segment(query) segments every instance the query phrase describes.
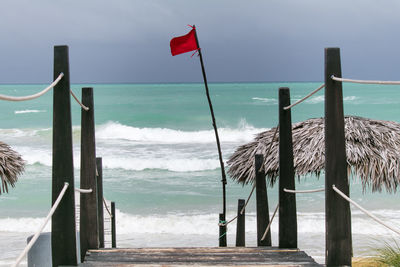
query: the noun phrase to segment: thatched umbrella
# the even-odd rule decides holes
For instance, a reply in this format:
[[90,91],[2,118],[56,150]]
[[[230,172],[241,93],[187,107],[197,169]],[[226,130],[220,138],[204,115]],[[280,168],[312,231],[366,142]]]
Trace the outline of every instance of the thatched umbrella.
[[8,192],[8,186],[10,185],[14,187],[19,175],[23,173],[25,164],[25,161],[21,157],[21,155],[12,149],[7,144],[0,142],[0,175],[1,181],[0,194],[3,192]]
[[[372,191],[381,191],[383,186],[390,192],[395,191],[400,182],[400,124],[395,122],[375,120],[352,116],[346,116],[345,121],[346,152],[348,165],[348,173],[360,177],[364,189],[368,186],[372,186]],[[232,179],[244,184],[254,182],[254,154],[264,154],[264,162],[263,166],[269,183],[273,185],[279,175],[279,135],[277,134],[271,145],[276,127],[257,135],[254,141],[238,147],[228,161],[228,172]],[[325,162],[324,123],[324,118],[316,118],[293,124],[292,129],[295,173],[300,177],[312,173],[319,176],[324,167]],[[269,154],[265,155],[270,145],[271,149]]]

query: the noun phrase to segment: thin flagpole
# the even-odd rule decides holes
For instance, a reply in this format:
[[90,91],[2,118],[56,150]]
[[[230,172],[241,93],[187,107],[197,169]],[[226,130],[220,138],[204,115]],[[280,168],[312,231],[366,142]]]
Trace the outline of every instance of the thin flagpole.
[[224,221],[226,218],[226,183],[227,185],[225,170],[222,155],[221,149],[218,132],[215,118],[212,104],[209,92],[206,74],[203,61],[201,50],[199,44],[196,29],[194,24],[193,27],[195,30],[195,35],[196,43],[198,48],[198,52],[200,60],[202,71],[207,97],[211,114],[212,118],[212,122],[216,138],[216,141],[219,155],[219,159],[221,168],[222,180],[221,179],[223,190],[223,209]]

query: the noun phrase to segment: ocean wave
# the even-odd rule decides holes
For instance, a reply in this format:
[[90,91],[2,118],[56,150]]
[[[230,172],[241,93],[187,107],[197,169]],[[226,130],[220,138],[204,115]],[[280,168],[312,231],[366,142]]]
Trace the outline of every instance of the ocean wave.
[[[215,134],[213,129],[208,130],[190,131],[186,131],[167,128],[141,128],[122,124],[118,122],[112,121],[96,126],[96,139],[104,141],[111,140],[129,141],[147,143],[173,144],[182,143],[215,143]],[[267,128],[256,128],[248,124],[243,118],[235,128],[228,128],[220,127],[218,130],[221,142],[247,142],[253,140],[254,136],[260,132],[267,130]],[[29,143],[35,142],[33,138],[38,138],[51,142],[51,136],[52,128],[41,128],[37,129],[31,128],[12,128],[10,129],[0,129],[0,138],[5,139],[19,137],[17,138],[29,137]],[[81,126],[73,126],[73,131],[74,137],[80,137]],[[18,138],[17,142],[22,141]]]
[[[194,234],[198,235],[207,234],[217,234],[218,228],[216,225],[216,214],[187,214],[183,213],[169,214],[137,215],[127,213],[116,209],[116,217],[118,218],[117,229],[118,235],[131,234],[174,234],[179,233],[183,235],[187,235]],[[4,218],[0,219],[0,232],[11,232],[28,233],[35,232],[40,226],[45,218],[22,217],[24,218]],[[299,234],[317,234],[324,235],[325,231],[325,214],[321,212],[311,213],[300,212],[297,217]],[[390,237],[394,233],[367,217],[358,217],[352,218],[352,234],[374,236]],[[253,211],[246,214],[246,233],[256,233],[256,215]],[[278,219],[273,221],[271,228],[273,233],[278,233]],[[385,217],[389,224],[396,225],[397,218],[393,218]],[[237,214],[232,213],[228,213],[226,217],[231,218]],[[45,231],[50,231],[51,222],[46,226]],[[235,231],[235,227],[228,227],[233,234]],[[377,211],[376,214],[387,214],[383,211]]]
[[152,159],[128,158],[120,158],[116,157],[112,158],[106,158],[106,156],[103,160],[103,167],[113,169],[118,168],[128,170],[142,171],[148,169],[159,169],[177,172],[202,171],[218,169],[220,166],[218,160],[210,159],[192,159],[188,158],[168,159],[164,158],[158,159],[150,158]]
[[[112,140],[118,139],[138,142],[171,144],[180,143],[211,143],[215,142],[215,135],[214,130],[190,131],[184,131],[165,128],[140,128],[132,126],[128,126],[117,122],[108,122],[108,123],[98,126],[96,133],[96,138],[103,140]],[[267,129],[260,128],[256,128],[246,123],[240,123],[237,129],[227,128],[220,128],[218,129],[221,142],[245,142],[253,140],[254,136],[258,133]]]
[[[148,158],[140,157],[140,155],[130,153],[122,154],[113,154],[107,153],[107,157],[103,157],[103,167],[109,169],[120,169],[134,171],[141,171],[149,169],[157,169],[166,170],[174,172],[181,172],[200,171],[213,170],[220,167],[218,159],[206,159],[196,158],[196,153],[193,154],[193,157],[183,158],[174,158],[171,150],[171,154],[161,155],[164,157],[158,158]],[[17,147],[16,150],[21,154],[23,159],[30,165],[38,164],[50,167],[52,166],[52,157],[50,149],[33,149],[29,147]],[[74,167],[80,167],[80,156],[79,151],[74,151]]]
[[17,114],[32,113],[42,113],[47,111],[45,110],[18,110],[13,112],[15,113],[13,114]]

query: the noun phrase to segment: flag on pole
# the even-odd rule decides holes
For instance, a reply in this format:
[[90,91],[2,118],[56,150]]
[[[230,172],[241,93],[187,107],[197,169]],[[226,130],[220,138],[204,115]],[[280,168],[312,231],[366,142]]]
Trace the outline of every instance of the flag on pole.
[[[194,25],[192,26],[188,25],[193,28],[189,33],[183,36],[173,38],[170,43],[171,51],[172,56],[196,50],[192,57],[197,51],[199,56],[206,91],[206,95],[208,100],[211,115],[212,119],[212,124],[214,128],[221,169],[222,181],[221,179],[223,190],[223,212],[220,217],[220,221],[226,221],[226,191],[225,187],[226,183],[226,178],[223,159],[221,149],[215,117],[210,97],[204,65],[201,51],[198,44],[199,43],[197,38],[196,29]],[[227,246],[226,231],[227,231],[226,226],[220,226],[219,246]]]
[[171,53],[172,55],[173,56],[192,51],[197,50],[199,49],[196,41],[195,30],[196,30],[194,26],[192,26],[191,25],[192,29],[188,34],[181,36],[173,38],[170,42]]

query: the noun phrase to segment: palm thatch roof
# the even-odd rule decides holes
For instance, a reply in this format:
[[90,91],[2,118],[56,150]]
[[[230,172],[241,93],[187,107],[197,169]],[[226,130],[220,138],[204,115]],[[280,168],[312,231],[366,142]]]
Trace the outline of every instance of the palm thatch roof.
[[1,181],[0,194],[3,192],[8,192],[8,186],[10,185],[14,187],[19,175],[23,173],[25,164],[25,161],[21,157],[21,155],[12,149],[6,144],[0,141],[0,177]]
[[[348,165],[348,173],[360,178],[364,188],[371,187],[373,191],[381,191],[384,186],[389,193],[395,191],[400,183],[400,124],[395,122],[374,120],[355,116],[345,116],[345,125],[346,152]],[[263,166],[269,183],[273,185],[279,175],[279,134],[272,141],[276,128],[258,134],[253,142],[238,147],[228,161],[228,172],[232,179],[244,184],[252,183],[255,177],[254,162],[254,154],[264,154],[264,162]],[[293,124],[292,129],[295,173],[300,177],[309,174],[314,174],[318,177],[325,167],[324,118],[315,118]],[[265,156],[270,145],[271,149],[269,154]]]

